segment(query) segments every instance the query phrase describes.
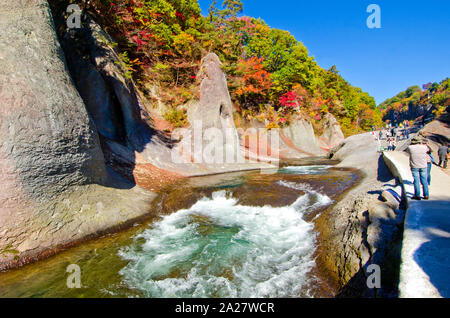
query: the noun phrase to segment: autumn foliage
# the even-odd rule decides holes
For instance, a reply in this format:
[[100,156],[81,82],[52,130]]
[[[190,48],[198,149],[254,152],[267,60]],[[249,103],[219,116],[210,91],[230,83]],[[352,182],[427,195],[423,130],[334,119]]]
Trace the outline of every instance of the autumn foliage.
[[265,102],[266,98],[270,91],[272,85],[270,73],[265,70],[262,63],[264,59],[254,57],[247,60],[241,59],[238,65],[237,72],[240,76],[240,82],[235,92],[236,95],[242,107],[258,109],[258,105]]
[[[287,124],[293,114],[320,121],[326,111],[333,113],[343,126],[346,135],[368,129],[371,124],[379,124],[379,112],[372,97],[358,88],[352,86],[341,77],[335,66],[327,70],[320,67],[308,52],[307,48],[287,31],[271,28],[263,20],[240,15],[243,7],[241,0],[212,1],[208,16],[202,16],[198,0],[91,0],[92,6],[86,8],[116,40],[123,57],[123,64],[144,93],[149,94],[148,86],[156,85],[160,88],[163,101],[174,108],[197,96],[196,90],[198,85],[196,76],[200,69],[201,59],[209,52],[215,52],[222,62],[229,84],[230,95],[239,113],[274,124],[272,126]],[[85,1],[78,1],[82,6]],[[174,119],[178,116],[167,116]]]
[[439,83],[428,83],[421,86],[412,86],[380,104],[380,108],[383,110],[384,120],[388,120],[394,123],[398,123],[404,120],[413,120],[424,115],[428,112],[432,112],[436,116],[448,120],[450,108],[450,80],[448,77]]

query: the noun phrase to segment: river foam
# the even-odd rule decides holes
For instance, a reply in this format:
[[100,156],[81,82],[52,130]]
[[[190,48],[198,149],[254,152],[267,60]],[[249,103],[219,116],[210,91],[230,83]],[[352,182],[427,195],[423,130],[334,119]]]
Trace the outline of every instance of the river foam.
[[286,183],[282,186],[295,186],[305,192],[292,205],[279,208],[269,206],[259,207],[241,205],[225,191],[214,192],[211,198],[203,198],[188,209],[184,209],[164,217],[150,228],[135,237],[133,244],[120,250],[119,255],[130,263],[120,271],[124,281],[129,287],[138,289],[148,297],[300,297],[311,296],[308,287],[310,277],[309,273],[314,264],[314,255],[316,239],[312,224],[303,220],[303,216],[311,210],[332,203],[328,197],[309,188],[302,184]]
[[303,175],[312,175],[323,174],[327,173],[327,170],[333,166],[325,165],[311,165],[309,166],[287,166],[280,169],[279,172],[282,173],[294,174]]

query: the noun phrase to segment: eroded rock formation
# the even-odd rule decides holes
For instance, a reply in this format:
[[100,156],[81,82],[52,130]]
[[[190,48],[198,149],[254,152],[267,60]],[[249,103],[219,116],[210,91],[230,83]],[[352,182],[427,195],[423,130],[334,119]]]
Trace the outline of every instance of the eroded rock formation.
[[151,164],[158,167],[177,171],[175,167],[170,164],[170,140],[154,128],[150,116],[143,105],[137,89],[133,81],[128,77],[119,57],[113,46],[113,39],[88,15],[84,18],[82,28],[66,30],[64,22],[64,7],[56,7],[52,9],[59,18],[59,33],[72,77],[101,137],[104,151],[108,161],[111,157],[110,149],[116,149],[122,145],[128,149],[128,155],[119,157],[129,157],[123,164],[134,165],[138,153],[141,158],[140,163]]
[[107,170],[96,129],[86,110],[85,106],[69,75],[63,52],[58,41],[47,2],[42,0],[14,1],[1,0],[0,5],[0,156],[1,177],[0,212],[0,269],[19,264],[49,253],[60,247],[116,226],[145,214],[148,201],[152,195],[141,191],[123,180],[111,176]]
[[[200,100],[191,104],[187,111],[190,128],[184,132],[182,141],[177,145],[175,150],[179,152],[180,157],[190,159],[194,164],[185,168],[195,173],[221,172],[263,168],[271,168],[269,164],[261,163],[256,160],[264,161],[270,161],[269,155],[263,160],[261,156],[253,156],[246,154],[244,143],[240,138],[233,119],[233,109],[226,78],[221,68],[222,64],[216,54],[210,52],[202,60],[200,71],[197,77],[201,82],[200,89]],[[198,148],[194,145],[199,139],[201,144]]]
[[329,151],[343,142],[345,138],[340,126],[335,117],[332,114],[328,113],[325,116],[323,123],[323,133],[318,139],[319,146],[323,149]]

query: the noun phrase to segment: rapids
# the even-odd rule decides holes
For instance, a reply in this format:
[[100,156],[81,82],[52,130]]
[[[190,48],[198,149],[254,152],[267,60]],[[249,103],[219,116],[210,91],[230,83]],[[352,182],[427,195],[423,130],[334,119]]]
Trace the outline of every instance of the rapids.
[[[350,171],[329,166],[288,166],[271,175],[249,172],[194,178],[160,194],[160,198],[152,205],[149,220],[130,229],[87,242],[62,252],[51,258],[14,270],[0,274],[0,297],[222,297],[226,298],[247,297],[316,297],[325,295],[322,287],[327,277],[319,277],[315,260],[318,241],[313,219],[338,200],[340,195],[356,183],[358,177]],[[82,289],[67,289],[67,267],[71,264],[78,264],[81,269]]]

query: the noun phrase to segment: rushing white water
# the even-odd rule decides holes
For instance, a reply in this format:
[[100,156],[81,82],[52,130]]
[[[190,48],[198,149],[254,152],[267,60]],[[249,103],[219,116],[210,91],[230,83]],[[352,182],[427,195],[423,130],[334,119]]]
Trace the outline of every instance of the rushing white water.
[[328,197],[300,184],[280,183],[284,186],[294,186],[306,192],[290,206],[275,208],[270,206],[258,207],[240,205],[224,191],[213,192],[212,198],[204,198],[200,200],[189,209],[184,209],[164,217],[150,228],[136,237],[132,245],[120,250],[119,255],[130,262],[120,272],[124,281],[130,287],[139,289],[148,297],[289,297],[310,296],[307,286],[309,277],[308,273],[314,265],[315,237],[312,224],[303,220],[304,213],[319,206],[328,205],[331,201]]
[[327,165],[314,165],[310,166],[289,166],[281,168],[279,172],[281,173],[296,174],[302,175],[321,174],[325,174],[327,171],[331,166]]

